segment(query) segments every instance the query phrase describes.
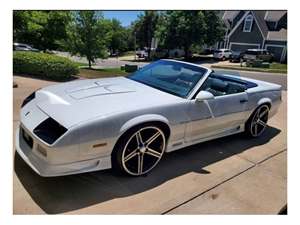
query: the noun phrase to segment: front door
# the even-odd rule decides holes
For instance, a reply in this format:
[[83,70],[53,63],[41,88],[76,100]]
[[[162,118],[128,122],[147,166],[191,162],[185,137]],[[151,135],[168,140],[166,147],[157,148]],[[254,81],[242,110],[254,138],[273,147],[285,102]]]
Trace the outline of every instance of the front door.
[[[211,137],[217,135],[227,134],[233,133],[239,130],[241,125],[243,125],[246,119],[247,114],[245,112],[247,108],[248,96],[244,89],[237,93],[223,92],[220,90],[222,86],[221,84],[217,84],[220,86],[215,87],[214,84],[204,84],[204,88],[202,90],[210,91],[215,95],[215,99],[205,100],[200,102],[194,99],[190,103],[189,113],[190,121],[187,126],[186,134],[185,139],[186,142],[193,142],[202,139]],[[215,88],[215,91],[212,89]]]

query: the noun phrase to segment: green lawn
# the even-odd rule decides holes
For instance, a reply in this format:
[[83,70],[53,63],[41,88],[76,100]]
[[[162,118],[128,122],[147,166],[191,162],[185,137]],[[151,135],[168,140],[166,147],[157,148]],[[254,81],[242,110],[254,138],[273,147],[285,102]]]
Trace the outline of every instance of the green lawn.
[[86,63],[77,62],[73,61],[74,64],[79,67],[88,67],[88,64]]
[[79,74],[79,76],[86,78],[97,78],[108,77],[123,76],[129,74],[119,68],[111,68],[97,69],[81,68]]
[[214,68],[225,69],[235,70],[252,71],[260,72],[275,73],[280,73],[287,74],[287,64],[273,63],[271,65],[270,63],[270,68],[249,67],[240,67],[240,65],[239,64],[233,65],[213,65],[210,67]]
[[270,65],[270,69],[274,69],[283,70],[287,71],[287,64],[273,63]]

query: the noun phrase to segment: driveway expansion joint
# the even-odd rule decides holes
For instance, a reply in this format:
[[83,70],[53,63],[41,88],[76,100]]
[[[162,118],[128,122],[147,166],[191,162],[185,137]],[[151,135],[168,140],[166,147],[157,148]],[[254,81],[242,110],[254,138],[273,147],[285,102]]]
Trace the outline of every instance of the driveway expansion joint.
[[259,165],[284,152],[288,150],[286,148],[274,154],[269,156],[261,161],[260,161],[256,163],[242,157],[237,155],[240,158],[252,164],[250,167],[244,170],[229,178],[217,184],[206,190],[191,198],[163,212],[162,211],[162,215],[166,214],[181,206],[182,206],[199,197],[212,190],[233,179],[255,167]]

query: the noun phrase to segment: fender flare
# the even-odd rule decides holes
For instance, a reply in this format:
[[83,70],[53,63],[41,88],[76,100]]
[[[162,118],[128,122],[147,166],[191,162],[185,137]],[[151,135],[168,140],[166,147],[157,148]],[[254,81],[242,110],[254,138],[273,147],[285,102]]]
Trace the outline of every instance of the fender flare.
[[261,98],[257,103],[257,106],[259,106],[266,103],[270,104],[272,107],[272,100],[270,98],[266,97],[263,97],[265,98]]
[[143,115],[135,117],[129,120],[122,125],[119,131],[119,135],[121,136],[123,134],[128,130],[133,127],[143,123],[150,122],[162,122],[164,123],[170,128],[168,119],[161,115],[157,114],[145,114],[147,115]]
[[271,99],[267,97],[262,97],[264,98],[259,99],[256,104],[256,106],[251,112],[249,116],[250,117],[255,111],[258,107],[264,104],[270,104],[268,105],[272,106],[272,101]]

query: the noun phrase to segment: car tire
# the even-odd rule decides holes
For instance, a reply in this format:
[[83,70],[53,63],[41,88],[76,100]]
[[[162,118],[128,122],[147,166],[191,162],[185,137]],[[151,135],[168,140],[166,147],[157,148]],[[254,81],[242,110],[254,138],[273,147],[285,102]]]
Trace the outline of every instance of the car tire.
[[164,133],[160,127],[155,125],[147,124],[145,125],[137,126],[131,129],[121,136],[114,149],[112,155],[112,168],[116,174],[126,174],[132,176],[138,176],[145,175],[155,168],[155,167],[161,159],[165,150],[166,144],[166,138]]
[[225,61],[226,59],[226,57],[224,55],[222,58],[222,61]]
[[247,121],[245,125],[245,132],[246,136],[254,138],[257,137],[261,136],[267,127],[268,118],[269,114],[270,107],[266,104],[264,104],[257,107],[257,108],[251,115]]

